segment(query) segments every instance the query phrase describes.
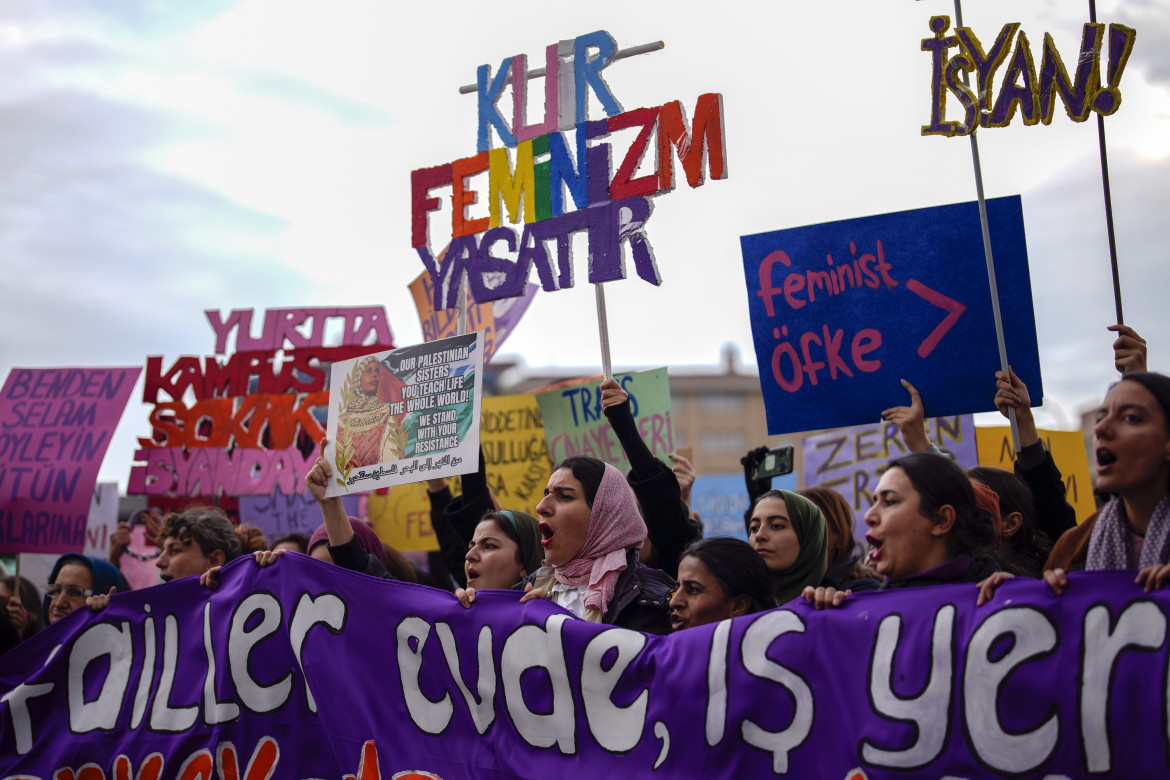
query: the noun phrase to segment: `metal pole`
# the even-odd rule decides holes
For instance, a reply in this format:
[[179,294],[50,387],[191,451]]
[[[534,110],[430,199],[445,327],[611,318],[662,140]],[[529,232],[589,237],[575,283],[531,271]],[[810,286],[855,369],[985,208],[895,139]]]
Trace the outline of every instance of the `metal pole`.
[[[1003,330],[986,207],[977,139],[977,127],[969,135],[977,194],[980,220],[985,257],[1001,370],[1005,376],[1011,376]],[[1009,407],[1008,414],[1014,449],[1019,454],[1021,447],[1015,411]],[[960,0],[955,0],[955,7],[957,26],[963,27]],[[968,73],[964,70],[963,75],[965,86],[970,86]]]

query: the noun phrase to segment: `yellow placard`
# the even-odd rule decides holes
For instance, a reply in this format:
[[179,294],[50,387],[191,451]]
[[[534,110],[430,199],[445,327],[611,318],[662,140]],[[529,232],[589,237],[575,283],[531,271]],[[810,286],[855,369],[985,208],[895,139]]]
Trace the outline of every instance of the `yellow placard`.
[[[1040,429],[1038,432],[1045,446],[1050,452],[1065,481],[1068,502],[1074,507],[1078,524],[1096,511],[1086,449],[1082,432],[1076,431],[1057,431]],[[980,465],[1013,470],[1015,457],[1010,430],[1008,426],[976,427],[976,439]]]
[[[427,483],[423,481],[394,487],[385,495],[371,493],[368,498],[367,515],[373,529],[382,541],[399,551],[437,551],[439,547],[430,518],[430,501],[427,489]],[[453,478],[449,483],[457,483]]]
[[541,413],[535,395],[514,395],[484,398],[481,421],[481,438],[488,475],[488,483],[503,507],[535,514],[535,508],[542,498],[551,472],[551,468]]

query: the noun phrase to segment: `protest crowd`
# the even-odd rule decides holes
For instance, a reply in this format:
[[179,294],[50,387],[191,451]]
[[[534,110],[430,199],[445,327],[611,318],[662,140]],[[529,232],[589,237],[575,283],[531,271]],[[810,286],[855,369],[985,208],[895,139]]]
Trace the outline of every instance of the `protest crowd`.
[[[346,515],[341,499],[324,495],[333,471],[321,456],[305,480],[324,521],[309,539],[298,533],[267,542],[256,526],[236,525],[217,507],[195,506],[163,515],[145,510],[149,533],[161,551],[155,562],[162,582],[197,575],[208,588],[216,587],[222,565],[250,553],[261,567],[273,565],[290,550],[372,576],[417,583],[453,591],[465,607],[474,608],[477,591],[512,588],[524,591],[518,603],[546,597],[581,619],[660,635],[768,609],[802,598],[819,609],[839,606],[854,592],[970,582],[981,605],[1010,577],[1043,578],[1058,595],[1068,585],[1068,571],[1130,569],[1148,591],[1170,582],[1170,378],[1145,371],[1145,341],[1126,326],[1116,326],[1115,363],[1123,378],[1109,389],[1093,430],[1102,508],[1078,527],[1059,472],[1037,433],[1026,386],[1013,374],[997,373],[995,404],[1004,414],[1014,409],[1022,447],[1013,472],[979,466],[966,473],[926,439],[922,398],[907,382],[912,404],[888,409],[882,417],[899,425],[909,454],[891,460],[875,491],[876,501],[866,514],[866,550],[857,549],[847,502],[832,489],[771,490],[771,479],[755,476],[767,448],[752,449],[742,460],[750,507],[744,518],[750,543],[730,538],[704,538],[701,518],[687,505],[694,469],[679,455],[673,470],[653,456],[635,425],[628,394],[611,378],[600,385],[602,407],[631,465],[628,475],[591,456],[572,456],[556,465],[534,516],[501,505],[491,491],[482,452],[478,470],[463,477],[461,495],[453,496],[445,479],[428,481],[432,520],[445,571],[427,572],[381,541],[365,522]],[[117,569],[129,543],[130,525],[123,523],[111,537],[109,560],[72,553],[60,556],[45,587],[9,576],[0,581],[0,646],[5,652],[77,609],[102,610],[113,596],[130,588]]]
[[[926,437],[923,400],[914,386],[903,381],[911,403],[887,409],[881,417],[899,428],[906,452],[887,462],[865,517],[865,546],[857,544],[849,501],[824,485],[794,491],[772,489],[772,477],[759,475],[769,449],[756,447],[741,458],[748,508],[743,518],[748,540],[705,535],[702,519],[689,505],[695,472],[687,458],[673,454],[674,468],[653,454],[635,420],[629,395],[618,381],[606,378],[597,389],[600,405],[630,466],[626,474],[600,459],[575,454],[555,465],[534,514],[503,505],[490,488],[491,476],[481,448],[476,470],[464,475],[456,495],[446,479],[426,479],[430,519],[440,549],[429,572],[383,542],[366,521],[348,515],[340,497],[326,495],[336,470],[322,454],[305,477],[305,487],[319,507],[322,523],[311,535],[291,534],[267,540],[256,525],[234,523],[222,509],[197,503],[174,511],[141,510],[131,522],[143,524],[158,553],[153,559],[163,591],[175,581],[196,577],[206,598],[244,567],[223,572],[224,565],[247,556],[280,575],[283,556],[304,555],[367,576],[449,591],[470,616],[485,592],[516,590],[515,605],[546,598],[576,619],[652,635],[668,635],[801,603],[817,610],[841,609],[856,594],[966,584],[977,610],[1010,578],[1042,579],[1058,597],[1069,587],[1069,571],[1129,570],[1147,594],[1170,582],[1170,377],[1145,371],[1146,343],[1130,328],[1115,325],[1114,363],[1122,378],[1108,389],[1094,428],[1099,510],[1079,526],[1065,494],[1065,482],[1035,426],[1028,389],[1014,372],[996,373],[994,404],[1003,414],[1014,413],[1021,447],[1012,472],[981,466],[965,471]],[[100,613],[130,588],[119,569],[131,550],[131,523],[122,523],[111,536],[107,560],[72,552],[59,557],[43,587],[24,578],[0,578],[0,650],[7,653],[77,610]]]

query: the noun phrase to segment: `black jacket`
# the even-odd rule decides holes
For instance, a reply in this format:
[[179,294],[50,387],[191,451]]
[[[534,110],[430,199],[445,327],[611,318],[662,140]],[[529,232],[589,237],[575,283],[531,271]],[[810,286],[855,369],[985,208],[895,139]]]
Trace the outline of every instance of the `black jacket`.
[[604,412],[631,465],[627,479],[641,507],[652,549],[651,563],[671,577],[676,576],[683,549],[702,536],[698,528],[690,519],[688,505],[682,500],[681,489],[677,477],[671,468],[654,456],[640,435],[628,400],[621,404],[605,408]]
[[[627,567],[620,574],[615,587],[614,595],[602,620],[604,624],[622,627],[646,633],[663,635],[671,633],[672,629],[669,617],[669,600],[671,592],[677,587],[676,581],[661,570],[649,567],[640,562],[637,550],[628,550],[627,555]],[[547,567],[527,577],[516,588],[521,589],[549,571]]]
[[1037,527],[1055,541],[1067,530],[1077,525],[1075,509],[1067,502],[1065,485],[1062,476],[1051,455],[1039,441],[1021,450],[1014,466],[1015,474],[1028,485],[1032,493]]
[[966,568],[951,565],[957,563],[958,559],[921,575],[914,575],[900,580],[887,582],[882,586],[882,590],[947,584],[970,583],[978,583],[1001,569],[994,559],[987,556],[978,555],[973,557],[959,556],[967,560]]

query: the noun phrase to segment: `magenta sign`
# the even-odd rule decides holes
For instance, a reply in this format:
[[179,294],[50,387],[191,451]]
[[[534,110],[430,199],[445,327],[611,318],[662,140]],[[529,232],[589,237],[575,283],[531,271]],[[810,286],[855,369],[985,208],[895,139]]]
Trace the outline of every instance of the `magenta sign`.
[[136,368],[102,368],[12,369],[0,393],[0,552],[28,552],[51,553],[80,552],[84,546],[88,510],[101,463],[141,369]]

